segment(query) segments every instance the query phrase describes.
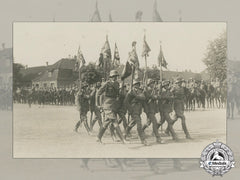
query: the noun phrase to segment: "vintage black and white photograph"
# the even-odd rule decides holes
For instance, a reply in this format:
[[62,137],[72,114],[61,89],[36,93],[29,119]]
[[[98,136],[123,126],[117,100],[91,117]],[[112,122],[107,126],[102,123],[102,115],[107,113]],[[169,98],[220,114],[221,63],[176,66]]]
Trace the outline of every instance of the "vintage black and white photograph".
[[13,27],[13,89],[13,157],[18,158],[199,158],[202,148],[214,141],[226,142],[226,126],[227,108],[227,40],[226,23],[220,22],[176,23],[149,23],[145,22],[128,23],[124,22],[118,23],[40,22],[14,22]]

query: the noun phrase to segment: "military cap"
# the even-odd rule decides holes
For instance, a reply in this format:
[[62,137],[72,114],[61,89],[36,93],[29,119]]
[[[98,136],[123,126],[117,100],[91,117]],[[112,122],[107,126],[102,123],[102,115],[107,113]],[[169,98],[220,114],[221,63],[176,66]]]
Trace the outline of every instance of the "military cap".
[[154,81],[153,79],[148,79],[147,81],[147,85],[149,85],[155,82]]
[[119,76],[119,75],[118,71],[114,70],[111,70],[110,73],[109,77]]

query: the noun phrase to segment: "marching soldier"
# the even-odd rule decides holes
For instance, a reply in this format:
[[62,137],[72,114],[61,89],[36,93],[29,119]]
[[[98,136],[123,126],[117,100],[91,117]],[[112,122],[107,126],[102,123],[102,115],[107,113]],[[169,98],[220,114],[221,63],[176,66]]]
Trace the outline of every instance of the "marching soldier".
[[122,121],[123,123],[123,125],[125,132],[128,124],[127,123],[126,115],[127,111],[127,107],[125,106],[124,101],[126,97],[127,92],[126,85],[122,84],[122,87],[120,87],[120,93],[118,103],[119,103],[118,106],[119,108],[117,110],[117,114],[119,117],[119,125]]
[[143,132],[152,122],[153,132],[154,134],[158,143],[163,143],[158,132],[157,124],[157,120],[156,119],[155,114],[157,111],[157,105],[156,100],[157,102],[158,97],[155,91],[154,86],[155,82],[151,79],[148,79],[147,84],[147,86],[144,91],[144,94],[146,98],[144,106],[144,110],[147,116],[148,121],[146,122],[148,123],[143,126]]
[[[91,93],[90,98],[91,98],[90,101],[90,105],[91,113],[95,112],[93,113],[95,114],[95,118],[93,121],[91,117],[90,124],[90,128],[92,132],[94,125],[96,122],[97,120],[100,128],[102,127],[102,120],[101,113],[99,107],[96,106],[96,94],[97,90],[101,87],[101,83],[99,81],[98,83],[97,81],[96,86]],[[92,117],[92,114],[91,115]]]
[[[117,79],[119,75],[117,71],[115,70],[110,71],[109,80],[104,83],[98,90],[96,95],[97,97],[101,95],[105,92],[104,100],[103,104],[103,108],[105,115],[105,117],[102,128],[100,130],[98,136],[98,140],[101,144],[102,142],[101,140],[104,133],[110,124],[113,125],[117,133],[117,134],[122,142],[125,143],[125,141],[122,133],[119,126],[116,115],[117,109],[117,104],[116,102],[119,97],[119,84],[117,81]],[[99,106],[99,102],[97,100],[97,106]]]
[[158,125],[158,129],[166,120],[168,124],[168,128],[167,128],[170,132],[172,136],[173,140],[177,140],[178,139],[176,134],[173,128],[174,120],[172,120],[169,114],[172,112],[172,105],[173,97],[174,99],[173,93],[170,92],[170,90],[169,86],[170,82],[166,80],[162,82],[162,88],[163,88],[159,99],[161,103],[161,113],[162,115],[160,123]]
[[133,89],[127,94],[127,98],[126,101],[128,106],[128,110],[132,118],[131,117],[131,121],[128,125],[126,129],[125,139],[127,137],[130,132],[130,131],[137,123],[137,128],[138,134],[142,144],[146,145],[147,146],[148,144],[145,138],[144,133],[142,129],[141,115],[143,106],[143,104],[146,99],[144,94],[140,88],[140,81],[136,80],[134,80],[133,85]]
[[90,96],[88,92],[87,91],[88,86],[86,82],[85,84],[83,81],[82,85],[82,89],[79,90],[76,95],[75,102],[76,100],[77,109],[79,110],[80,114],[80,119],[75,126],[75,131],[77,132],[80,125],[83,123],[86,129],[88,134],[90,135],[90,129],[87,120],[87,114],[89,110],[89,100]]
[[[176,119],[175,121],[179,118],[180,118],[182,123],[182,127],[187,139],[191,139],[191,137],[189,133],[186,125],[186,121],[184,113],[184,90],[182,86],[181,87],[182,80],[178,78],[176,82],[175,81],[176,86],[171,90],[173,92],[174,96],[174,110],[176,115]],[[169,131],[169,129],[166,130]]]

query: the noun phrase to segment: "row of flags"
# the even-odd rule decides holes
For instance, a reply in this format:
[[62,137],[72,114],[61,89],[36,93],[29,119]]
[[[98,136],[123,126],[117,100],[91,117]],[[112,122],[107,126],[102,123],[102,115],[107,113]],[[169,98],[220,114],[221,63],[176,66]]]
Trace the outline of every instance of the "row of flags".
[[[154,22],[163,22],[163,21],[157,9],[157,1],[155,0],[153,8],[153,15],[152,17]],[[102,21],[98,7],[98,3],[96,0],[95,10],[90,20],[92,22],[100,22]],[[137,11],[135,17],[135,21],[140,22],[142,21],[142,16],[143,12],[141,11]],[[113,21],[111,13],[109,13],[109,22],[112,22]]]
[[[120,64],[120,57],[118,48],[116,42],[115,44],[113,58],[112,57],[111,51],[110,44],[108,40],[108,36],[106,36],[106,40],[101,50],[100,56],[98,61],[97,66],[104,69],[104,72],[108,72],[112,69],[117,68]],[[136,79],[138,76],[139,69],[140,65],[137,53],[136,46],[136,41],[135,41],[133,42],[132,43],[132,49],[129,53],[128,59],[124,68],[122,76],[122,80],[128,77],[129,76],[134,72],[135,73],[134,75]],[[80,47],[78,49],[76,65],[76,69],[80,69],[86,62]],[[158,65],[159,67],[163,67],[167,69],[167,63],[163,53],[162,47],[160,44],[160,50],[158,58]],[[146,40],[146,36],[144,34],[142,57],[148,57],[151,50]]]

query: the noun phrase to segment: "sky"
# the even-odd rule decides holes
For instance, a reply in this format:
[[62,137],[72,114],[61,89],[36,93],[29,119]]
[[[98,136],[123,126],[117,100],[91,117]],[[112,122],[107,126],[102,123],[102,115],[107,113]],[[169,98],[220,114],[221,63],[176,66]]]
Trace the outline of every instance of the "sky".
[[161,41],[163,52],[168,65],[169,70],[179,71],[190,70],[194,72],[202,72],[206,67],[202,61],[209,42],[213,40],[226,30],[226,23],[123,23],[74,23],[30,23],[16,22],[13,27],[14,62],[20,63],[29,67],[46,65],[47,61],[50,65],[63,58],[76,55],[79,45],[87,62],[96,62],[107,35],[113,55],[115,41],[118,47],[121,63],[125,63],[128,58],[128,53],[132,50],[131,45],[133,41],[137,41],[137,52],[141,67],[145,67],[145,60],[141,56],[143,49],[143,42],[144,32],[146,35],[146,40],[151,49],[147,62],[147,66],[157,65],[157,59],[160,49],[160,41]]
[[[7,1],[1,1],[0,12],[0,43],[6,43],[6,47],[12,47],[12,23],[18,21],[50,21],[63,21],[67,22],[78,21],[89,21],[89,20],[95,9],[96,0],[40,0],[23,0],[19,1],[15,0],[9,0]],[[164,22],[171,22],[179,20],[179,12],[181,11],[182,22],[227,22],[228,44],[228,58],[234,60],[240,60],[239,47],[240,38],[239,31],[240,33],[239,16],[239,0],[203,0],[199,1],[187,0],[157,0],[157,8]],[[111,12],[113,21],[134,21],[135,13],[139,10],[143,11],[142,21],[152,21],[153,5],[155,0],[98,0],[98,7],[102,20],[107,21],[109,13]]]

